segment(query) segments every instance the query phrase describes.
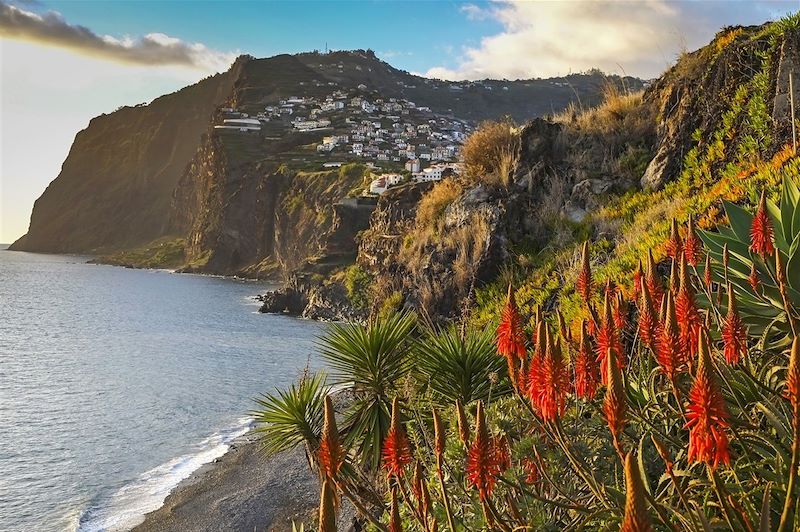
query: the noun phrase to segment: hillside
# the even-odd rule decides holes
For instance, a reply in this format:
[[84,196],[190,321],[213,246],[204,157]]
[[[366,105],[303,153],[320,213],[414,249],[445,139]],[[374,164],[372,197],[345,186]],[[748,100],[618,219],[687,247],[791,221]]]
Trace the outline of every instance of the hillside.
[[[653,246],[655,260],[668,270],[664,247],[672,218],[683,224],[692,215],[701,229],[712,228],[725,219],[720,200],[753,204],[763,186],[775,192],[785,176],[797,176],[800,161],[792,149],[791,119],[788,102],[789,72],[800,72],[800,31],[795,17],[761,26],[726,28],[708,45],[687,55],[643,92],[607,91],[602,103],[594,107],[571,108],[546,120],[533,120],[503,141],[517,154],[511,168],[489,165],[483,173],[466,179],[446,180],[427,190],[416,186],[400,188],[381,197],[367,229],[359,235],[359,254],[350,276],[360,276],[362,295],[347,289],[349,301],[376,301],[362,312],[381,313],[406,306],[434,319],[468,316],[480,325],[493,322],[509,283],[514,283],[519,307],[529,315],[536,308],[553,309],[557,304],[568,319],[576,316],[581,302],[573,284],[579,264],[580,246],[587,239],[594,242],[592,264],[599,283],[608,279],[629,289],[637,265]],[[316,289],[305,288],[308,307],[300,311],[314,316],[314,293],[336,293],[333,280]],[[488,136],[477,152],[491,153],[493,140]],[[800,86],[795,79],[795,101],[800,101]]]
[[[432,121],[436,138],[458,138],[478,121],[508,115],[521,120],[564,109],[570,102],[595,103],[607,78],[598,73],[573,75],[559,79],[454,83],[421,78],[393,68],[367,51],[279,55],[264,60],[243,56],[227,71],[143,106],[127,107],[92,120],[77,136],[60,173],[35,204],[28,233],[11,247],[16,250],[94,253],[111,262],[141,266],[183,266],[192,271],[263,276],[286,272],[327,253],[327,235],[331,235],[340,254],[355,256],[354,233],[368,225],[362,207],[353,211],[333,206],[363,183],[364,167],[339,180],[335,171],[324,174],[333,182],[308,186],[308,175],[322,171],[324,161],[363,162],[387,157],[388,168],[402,166],[401,154],[383,155],[390,151],[377,145],[358,155],[343,152],[341,146],[328,152],[314,151],[327,135],[346,135],[354,129],[352,107],[354,99],[372,105],[357,119],[383,120],[379,127],[390,127],[392,110],[404,102],[414,111],[401,119],[418,128]],[[333,96],[347,98],[348,107],[327,114],[328,127],[300,129],[296,118],[313,110],[311,105],[299,104],[289,114],[281,103],[293,98],[306,102],[323,102]],[[252,135],[218,128],[228,118],[261,116],[261,130]],[[453,157],[454,142],[426,146],[422,137],[417,150],[424,158],[432,149]],[[350,236],[334,229],[343,228],[336,211],[355,215]],[[616,84],[637,88],[643,83],[633,78],[611,78]]]
[[164,234],[169,217],[171,194],[186,166],[195,153],[214,109],[226,100],[242,63],[235,63],[228,72],[210,77],[179,91],[156,99],[148,105],[121,108],[112,113],[93,118],[87,128],[78,133],[59,174],[35,203],[28,233],[11,246],[12,250],[55,252],[91,252],[104,249],[119,249],[147,242]]

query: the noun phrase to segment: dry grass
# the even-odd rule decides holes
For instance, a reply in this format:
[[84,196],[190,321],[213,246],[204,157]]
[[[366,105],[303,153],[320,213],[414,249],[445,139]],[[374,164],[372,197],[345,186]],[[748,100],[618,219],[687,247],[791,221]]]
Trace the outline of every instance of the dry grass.
[[514,123],[509,119],[500,121],[488,121],[481,124],[467,139],[462,147],[462,153],[466,169],[465,175],[467,179],[475,183],[479,182],[492,185],[508,186],[516,166],[520,150],[520,135]]
[[629,138],[641,137],[652,133],[655,124],[651,113],[644,104],[643,91],[630,92],[622,90],[615,84],[608,83],[604,86],[602,103],[593,108],[582,110],[572,103],[565,110],[553,116],[553,121],[566,125],[568,130],[590,135],[615,136],[623,136]]
[[480,261],[489,239],[489,225],[484,217],[474,213],[468,223],[449,233],[447,238],[456,250],[456,256],[453,266],[456,286],[462,288],[471,285],[475,278]]
[[444,179],[436,184],[430,191],[421,198],[417,207],[416,216],[416,224],[417,228],[431,228],[442,218],[445,208],[459,197],[463,191],[462,186],[453,179]]

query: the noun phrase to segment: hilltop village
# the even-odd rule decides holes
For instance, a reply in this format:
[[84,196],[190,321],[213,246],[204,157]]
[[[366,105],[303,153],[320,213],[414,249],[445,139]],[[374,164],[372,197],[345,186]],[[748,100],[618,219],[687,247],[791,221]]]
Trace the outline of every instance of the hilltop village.
[[266,138],[295,134],[299,135],[316,136],[308,162],[320,164],[324,168],[334,168],[350,162],[363,162],[371,169],[374,179],[364,191],[365,195],[379,195],[389,188],[408,181],[437,181],[451,173],[460,173],[461,165],[458,161],[460,145],[472,130],[472,125],[466,121],[434,113],[429,107],[418,106],[412,101],[396,98],[382,98],[363,84],[350,91],[336,90],[322,97],[308,96],[300,97],[294,96],[269,104],[254,113],[228,107],[220,109],[220,120],[214,127],[219,133],[253,135],[258,133]]

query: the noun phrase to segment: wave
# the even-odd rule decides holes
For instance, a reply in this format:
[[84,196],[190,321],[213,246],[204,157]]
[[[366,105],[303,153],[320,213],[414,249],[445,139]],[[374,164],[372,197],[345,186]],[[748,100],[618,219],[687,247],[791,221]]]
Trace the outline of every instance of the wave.
[[178,484],[204,465],[222,456],[229,450],[231,443],[251,430],[255,424],[253,418],[248,417],[239,419],[237,425],[217,432],[199,443],[195,452],[185,454],[158,466],[144,473],[134,480],[125,485],[110,497],[102,502],[87,509],[80,517],[76,528],[78,532],[93,532],[129,530],[143,521],[145,514],[156,510],[162,506],[166,498]]

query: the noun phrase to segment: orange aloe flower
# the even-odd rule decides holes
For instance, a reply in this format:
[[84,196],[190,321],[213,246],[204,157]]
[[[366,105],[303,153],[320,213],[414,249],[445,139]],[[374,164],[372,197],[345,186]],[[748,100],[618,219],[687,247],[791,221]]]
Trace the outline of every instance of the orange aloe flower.
[[673,297],[671,292],[667,292],[666,297],[666,314],[663,327],[661,327],[658,344],[658,348],[656,357],[662,371],[674,384],[677,373],[682,370],[685,362],[685,354],[681,340],[681,334],[677,322]]
[[569,383],[568,370],[562,354],[560,339],[554,342],[548,329],[547,334],[547,345],[540,369],[540,380],[538,388],[538,398],[536,402],[539,408],[539,412],[544,420],[554,420],[562,414],[565,406],[565,399]]
[[607,376],[605,360],[606,355],[609,349],[613,350],[617,363],[620,368],[624,368],[626,364],[625,355],[623,351],[620,336],[613,318],[610,300],[610,294],[606,293],[604,304],[604,313],[602,322],[597,335],[597,356],[596,360],[601,368],[601,377],[603,384],[607,384]]
[[522,320],[514,296],[513,287],[509,285],[506,303],[502,311],[500,324],[497,330],[497,349],[499,354],[506,357],[513,356],[519,359],[523,358],[526,354],[525,335]]
[[620,532],[649,532],[653,530],[651,524],[650,517],[646,508],[646,501],[644,487],[637,461],[634,458],[631,451],[626,455],[625,462],[626,498],[624,515],[622,523],[620,528]]
[[535,461],[529,458],[523,459],[522,468],[525,475],[524,479],[527,484],[534,484],[538,483],[541,477],[539,469]]
[[688,355],[693,355],[697,353],[697,346],[698,332],[702,324],[702,320],[695,301],[695,293],[689,277],[687,264],[684,256],[682,256],[680,261],[679,272],[679,288],[675,300],[677,321],[681,331],[681,336],[684,347]]
[[495,459],[500,469],[501,473],[511,468],[512,463],[511,460],[511,450],[506,435],[496,436],[492,437],[492,446],[496,456]]
[[700,331],[698,344],[699,348],[698,363],[694,381],[689,396],[689,401],[686,414],[687,422],[685,426],[690,432],[688,458],[689,462],[703,462],[711,464],[715,469],[720,462],[730,465],[730,458],[726,430],[729,426],[728,421],[728,412],[721,392],[715,380],[713,364],[710,354],[708,340],[705,331]]
[[722,336],[724,343],[724,355],[728,364],[737,364],[742,356],[746,355],[747,349],[747,333],[743,322],[738,312],[735,295],[732,285],[728,282],[728,311],[722,327]]
[[596,362],[592,354],[591,340],[588,334],[586,319],[581,324],[581,332],[579,348],[575,360],[575,392],[577,396],[591,401],[594,398],[598,384],[599,377],[599,373]]
[[756,267],[754,262],[751,266],[751,270],[748,279],[750,285],[753,291],[758,295],[760,285],[760,281]]
[[625,424],[627,407],[624,387],[620,370],[618,365],[614,361],[614,353],[609,349],[606,357],[606,373],[608,373],[608,385],[605,396],[603,406],[603,411],[608,425],[613,437],[615,448],[619,448],[618,443],[618,437],[622,430]]
[[527,395],[534,409],[538,412],[541,383],[541,375],[543,359],[546,349],[547,338],[549,334],[545,322],[541,320],[537,323],[534,346],[534,350],[530,358],[529,363],[528,374],[525,380],[527,388]]
[[407,435],[400,421],[399,403],[398,398],[395,397],[392,404],[392,409],[390,429],[384,442],[382,453],[383,462],[388,475],[399,477],[403,475],[406,467],[412,460],[410,445]]
[[670,236],[665,245],[665,249],[667,256],[676,259],[680,256],[683,251],[683,243],[679,233],[677,220],[673,217],[671,224]]
[[790,402],[794,411],[800,410],[800,339],[795,337],[792,344],[790,358],[786,378],[786,387],[784,395]]
[[704,282],[707,290],[711,292],[712,284],[712,276],[710,259],[710,255],[706,255],[705,263],[704,268]]
[[773,231],[772,222],[767,212],[765,194],[763,191],[761,197],[759,204],[758,209],[753,219],[750,232],[751,241],[750,248],[751,251],[765,257],[770,256],[774,253],[773,238]]
[[442,459],[446,445],[446,430],[439,414],[436,408],[432,407],[432,413],[434,428],[434,444],[435,442],[434,450],[437,458]]
[[335,479],[337,476],[345,457],[339,440],[338,433],[332,401],[328,394],[325,398],[323,431],[318,453],[319,464],[319,468],[324,477],[328,479]]
[[486,501],[491,495],[501,467],[498,461],[498,455],[494,447],[492,438],[490,437],[486,426],[482,401],[478,401],[476,415],[475,437],[470,447],[467,455],[466,474],[468,485],[477,489],[481,500]]
[[652,251],[648,251],[644,281],[646,283],[653,301],[658,302],[662,300],[664,290],[662,281],[657,271],[655,263],[652,255]]
[[653,351],[655,351],[657,346],[658,332],[658,318],[650,292],[646,283],[642,283],[641,295],[641,299],[639,307],[639,335],[643,343]]
[[693,266],[697,266],[703,256],[702,247],[702,243],[697,235],[693,218],[690,214],[688,222],[687,235],[685,241],[684,239],[683,247],[687,262]]
[[585,241],[582,248],[581,269],[577,279],[576,286],[578,292],[586,303],[589,303],[593,289],[593,283],[589,255],[589,242]]
[[522,320],[515,299],[512,285],[509,285],[506,303],[501,313],[501,320],[496,332],[497,338],[497,350],[499,354],[507,359],[509,377],[516,387],[519,361],[521,361],[526,355],[525,335]]

